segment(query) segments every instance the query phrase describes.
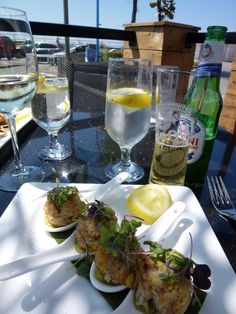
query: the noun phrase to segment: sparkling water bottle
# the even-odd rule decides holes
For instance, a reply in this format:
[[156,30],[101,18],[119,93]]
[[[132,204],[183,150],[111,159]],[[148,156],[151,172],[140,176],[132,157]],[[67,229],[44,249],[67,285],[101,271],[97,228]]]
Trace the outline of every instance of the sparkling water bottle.
[[[188,162],[186,176],[186,182],[203,182],[208,166],[214,142],[216,136],[218,123],[223,103],[223,102],[219,86],[220,86],[221,69],[224,56],[225,35],[227,30],[227,28],[223,26],[210,26],[209,25],[204,43],[200,52],[200,57],[197,69],[198,72],[202,70],[210,72],[210,77],[208,80],[207,89],[195,129],[190,148],[188,158]],[[189,93],[191,92],[191,87],[185,98],[186,104],[188,104]]]

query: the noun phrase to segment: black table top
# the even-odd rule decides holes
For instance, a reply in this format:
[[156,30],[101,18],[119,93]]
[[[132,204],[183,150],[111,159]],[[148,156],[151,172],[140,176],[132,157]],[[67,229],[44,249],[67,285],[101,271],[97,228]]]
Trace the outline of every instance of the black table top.
[[[59,135],[59,140],[65,144],[71,146],[73,152],[72,157],[60,162],[44,162],[38,159],[37,154],[37,150],[42,146],[46,145],[48,137],[45,131],[37,127],[32,120],[24,129],[19,132],[21,156],[23,164],[28,165],[38,165],[44,168],[47,174],[46,182],[55,182],[56,176],[59,176],[62,183],[74,182],[79,183],[103,183],[109,180],[104,173],[105,166],[111,161],[118,159],[120,155],[119,147],[110,139],[105,130],[104,125],[104,112],[76,112],[72,114],[70,122],[62,129]],[[208,170],[207,175],[222,175],[234,203],[236,203],[236,137],[222,129],[219,129],[213,150]],[[220,217],[213,208],[209,196],[206,179],[204,183],[185,184],[190,187],[197,197],[210,223],[235,272],[236,270],[236,223],[227,221]],[[136,161],[145,168],[145,176],[134,184],[143,184],[148,183],[149,173],[153,150],[154,136],[154,127],[151,126],[149,132],[145,138],[132,149],[132,159]],[[0,149],[1,172],[7,166],[13,166],[11,145],[10,141]],[[0,216],[8,206],[15,194],[7,192],[0,191]]]

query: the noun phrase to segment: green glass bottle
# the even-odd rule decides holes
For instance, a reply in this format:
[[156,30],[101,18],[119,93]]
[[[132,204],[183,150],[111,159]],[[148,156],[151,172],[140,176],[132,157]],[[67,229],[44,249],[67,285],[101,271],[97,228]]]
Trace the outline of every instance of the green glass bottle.
[[[203,182],[207,170],[211,155],[214,142],[216,136],[218,123],[223,103],[223,102],[220,90],[220,81],[222,64],[224,56],[224,52],[225,36],[227,28],[223,26],[210,26],[209,25],[204,43],[200,52],[200,56],[197,71],[201,71],[202,70],[210,72],[210,77],[208,81],[206,92],[202,106],[195,129],[194,135],[190,147],[187,169],[186,176],[186,182]],[[188,98],[188,91],[186,97],[186,101]]]

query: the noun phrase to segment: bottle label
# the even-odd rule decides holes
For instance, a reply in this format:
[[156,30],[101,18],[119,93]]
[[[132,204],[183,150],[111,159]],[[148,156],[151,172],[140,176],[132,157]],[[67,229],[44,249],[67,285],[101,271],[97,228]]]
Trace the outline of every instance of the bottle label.
[[199,160],[203,152],[205,140],[205,134],[206,134],[204,125],[199,121],[197,121],[194,131],[194,133],[191,139],[189,147],[188,155],[188,159],[187,163],[190,164],[194,163]]
[[203,45],[202,46],[200,53],[200,57],[198,67],[200,69],[205,70],[210,72],[212,76],[219,76],[221,75],[221,71],[222,63],[224,56],[224,42],[222,41],[205,41]]
[[221,76],[221,74],[222,64],[220,63],[221,64],[213,63],[210,64],[206,63],[208,64],[203,64],[198,66],[198,69],[200,72],[201,75],[201,71],[206,71],[210,72],[211,76]]

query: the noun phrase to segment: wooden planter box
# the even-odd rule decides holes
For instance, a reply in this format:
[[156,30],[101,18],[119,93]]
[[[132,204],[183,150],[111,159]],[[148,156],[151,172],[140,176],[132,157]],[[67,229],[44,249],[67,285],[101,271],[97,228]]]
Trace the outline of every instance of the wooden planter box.
[[224,99],[224,103],[219,122],[219,125],[223,127],[230,132],[235,135],[236,135],[236,54],[235,52],[234,57],[232,64],[231,72],[226,92]]
[[194,63],[195,43],[186,47],[186,35],[190,32],[198,32],[200,28],[194,26],[170,22],[152,22],[148,23],[133,23],[124,25],[125,30],[136,32],[137,44],[134,46],[129,46],[129,42],[125,42],[123,54],[124,57],[140,58],[152,58],[153,64],[160,65],[176,65],[183,69],[191,69]]

